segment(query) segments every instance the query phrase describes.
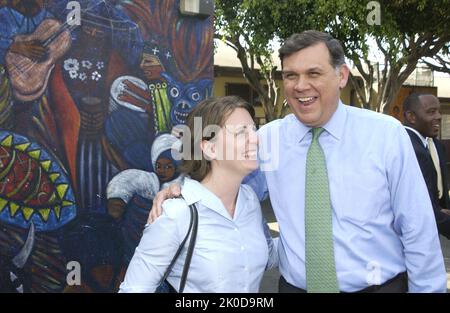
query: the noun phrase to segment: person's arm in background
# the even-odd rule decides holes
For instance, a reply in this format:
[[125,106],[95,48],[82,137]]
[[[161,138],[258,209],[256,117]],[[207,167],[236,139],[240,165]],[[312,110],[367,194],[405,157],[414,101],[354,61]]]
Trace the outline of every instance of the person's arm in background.
[[148,199],[153,199],[159,189],[159,181],[155,173],[148,172],[136,169],[130,169],[121,172],[114,176],[108,184],[106,193],[107,197],[107,204],[108,212],[113,218],[118,219],[123,215],[126,205],[131,199],[136,194]]
[[445,208],[443,208],[439,205],[436,205],[436,206],[434,210],[437,226],[439,233],[440,234],[444,236],[448,239],[450,239],[450,210]]
[[385,152],[385,163],[391,198],[391,205],[394,216],[394,229],[399,235],[404,247],[405,261],[408,274],[408,282],[409,292],[446,292],[446,273],[432,205],[425,182],[409,137],[404,128],[399,124],[391,133],[386,134],[386,138],[389,138],[388,146]]
[[267,185],[264,173],[259,169],[257,169],[245,177],[242,183],[248,185],[253,189],[257,196],[260,202],[265,200],[268,198],[269,194]]
[[[273,238],[271,235],[267,220],[262,214],[261,206],[259,202],[267,198],[268,193],[264,178],[262,174],[258,169],[249,175],[244,179],[243,184],[247,185],[252,188],[254,193],[253,196],[254,205],[258,207],[258,209],[261,213],[261,221],[263,230],[266,240],[268,247],[269,256],[267,264],[265,269],[268,270],[277,267],[279,263],[278,250],[279,237]],[[261,188],[257,186],[265,187],[266,188]],[[255,185],[253,188],[251,184]],[[258,196],[258,192],[260,193]]]
[[438,228],[440,234],[444,236],[448,239],[450,239],[450,204],[448,191],[447,174],[447,166],[446,151],[445,147],[442,142],[438,140],[434,140],[435,146],[438,153],[441,170],[442,179],[443,187],[443,195],[441,199],[436,199],[435,215]]

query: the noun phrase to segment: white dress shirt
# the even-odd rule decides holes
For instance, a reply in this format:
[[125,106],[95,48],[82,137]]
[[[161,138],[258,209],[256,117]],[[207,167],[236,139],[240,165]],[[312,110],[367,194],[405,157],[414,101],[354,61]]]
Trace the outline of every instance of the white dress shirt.
[[[129,265],[124,281],[120,287],[120,292],[154,292],[180,244],[187,232],[190,220],[190,211],[187,204],[195,203],[199,214],[198,233],[184,292],[258,292],[265,269],[277,266],[277,242],[272,241],[262,215],[259,201],[254,192],[249,186],[241,185],[239,190],[234,217],[231,217],[219,198],[198,182],[189,178],[185,178],[182,190],[183,199],[168,199],[163,204],[163,214],[154,222],[146,227],[141,240]],[[188,246],[188,240],[167,280],[174,288],[178,289]]]
[[[446,292],[446,273],[433,210],[425,183],[409,137],[403,126],[394,117],[340,104],[318,139],[326,157],[332,209],[334,249],[338,282],[341,291],[350,292],[383,283],[406,270],[408,274],[409,292]],[[306,155],[312,139],[310,128],[302,124],[293,114],[265,125],[259,130],[261,160],[276,160],[275,166],[268,166],[271,170],[254,172],[244,181],[252,186],[261,199],[269,194],[273,209],[280,227],[280,243],[279,248],[280,272],[290,284],[306,290],[305,269],[305,235],[304,220]],[[269,143],[278,143],[278,150],[270,150]],[[269,140],[275,136],[277,140]]]

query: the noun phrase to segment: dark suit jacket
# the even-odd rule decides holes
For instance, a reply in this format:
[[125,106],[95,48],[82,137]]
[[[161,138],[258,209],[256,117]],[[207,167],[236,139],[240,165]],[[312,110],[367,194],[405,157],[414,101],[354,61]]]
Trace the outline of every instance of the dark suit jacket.
[[447,172],[445,148],[437,139],[433,139],[439,156],[443,185],[443,196],[439,200],[437,184],[437,174],[430,154],[428,150],[424,145],[421,139],[413,132],[408,129],[406,129],[411,139],[419,165],[426,183],[434,211],[438,228],[440,234],[445,236],[450,240],[450,215],[441,212],[440,209],[449,209],[449,200],[447,178]]
[[443,195],[441,199],[440,200],[439,198],[441,207],[446,209],[450,209],[450,202],[449,195],[448,190],[449,192],[447,181],[448,183],[447,176],[448,176],[447,161],[445,146],[437,139],[433,139],[435,145],[439,156],[441,172],[442,176],[443,184]]

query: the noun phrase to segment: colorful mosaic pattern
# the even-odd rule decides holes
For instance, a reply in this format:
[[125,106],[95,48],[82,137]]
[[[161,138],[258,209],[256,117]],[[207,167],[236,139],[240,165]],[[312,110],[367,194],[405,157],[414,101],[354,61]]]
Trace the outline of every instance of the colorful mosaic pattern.
[[68,179],[64,171],[53,157],[37,144],[20,135],[5,131],[0,131],[0,221],[27,229],[32,221],[35,225],[37,231],[50,231],[56,229],[72,220],[76,215],[75,197]]

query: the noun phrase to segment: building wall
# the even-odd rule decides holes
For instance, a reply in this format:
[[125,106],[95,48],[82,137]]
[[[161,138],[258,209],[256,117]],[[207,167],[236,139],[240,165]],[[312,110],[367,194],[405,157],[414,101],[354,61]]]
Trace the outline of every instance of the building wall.
[[[19,35],[38,34],[43,41],[65,22],[69,12],[66,7],[69,0],[46,1],[35,13],[15,17],[11,12],[33,7],[34,0],[18,0],[0,6],[0,169],[0,292],[116,292],[140,238],[152,203],[151,193],[158,191],[162,184],[175,178],[177,173],[165,174],[157,171],[157,162],[173,167],[175,161],[165,154],[171,148],[164,139],[174,126],[184,122],[188,112],[203,99],[211,95],[213,79],[213,30],[212,17],[188,16],[179,14],[180,0],[143,0],[123,1],[79,0],[83,11],[81,26],[57,36],[45,60],[50,57],[55,67],[30,62],[21,54],[11,54],[5,44]],[[129,186],[140,176],[150,177],[143,193]],[[24,16],[31,16],[29,20],[18,25]],[[136,170],[133,175],[126,175],[128,169]]]
[[402,105],[404,100],[409,94],[414,93],[427,93],[432,94],[436,96],[438,91],[437,87],[415,86],[402,86],[392,106],[391,105],[391,110],[390,115],[396,117],[399,121],[403,122],[404,119],[403,114],[403,109]]

